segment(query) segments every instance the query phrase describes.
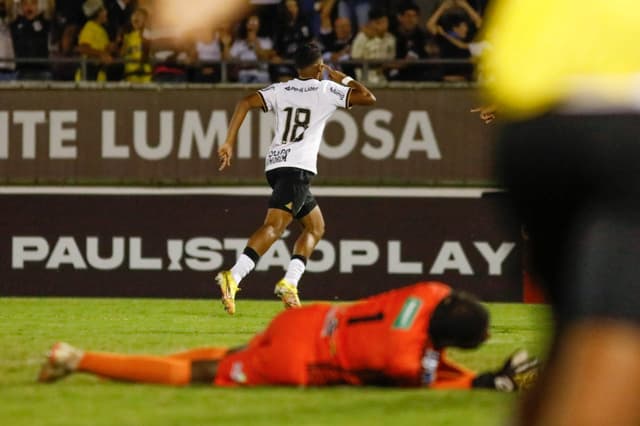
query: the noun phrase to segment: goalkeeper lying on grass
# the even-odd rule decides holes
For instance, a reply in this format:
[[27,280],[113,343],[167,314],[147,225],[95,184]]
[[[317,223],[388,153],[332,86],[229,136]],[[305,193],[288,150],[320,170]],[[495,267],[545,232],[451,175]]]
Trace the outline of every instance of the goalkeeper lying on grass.
[[489,315],[485,307],[470,295],[455,291],[445,284],[434,282],[423,282],[387,292],[346,305],[319,303],[285,311],[275,317],[264,332],[258,334],[245,346],[238,348],[203,348],[167,356],[130,355],[83,351],[64,343],[57,343],[52,347],[37,379],[42,382],[54,382],[74,372],[83,372],[118,380],[172,385],[209,384],[218,386],[259,385],[320,386],[337,385],[426,386],[434,388],[490,388],[506,391],[515,391],[537,374],[538,360],[528,358],[525,351],[517,351],[499,371],[477,374],[448,360],[444,354],[445,347],[476,348],[488,338]]

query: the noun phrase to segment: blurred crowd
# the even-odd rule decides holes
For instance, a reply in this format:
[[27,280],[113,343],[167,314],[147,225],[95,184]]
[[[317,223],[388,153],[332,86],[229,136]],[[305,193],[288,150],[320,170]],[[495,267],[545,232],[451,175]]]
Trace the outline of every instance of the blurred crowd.
[[[349,74],[372,83],[391,81],[467,81],[475,79],[473,60],[486,44],[475,41],[488,0],[229,0],[247,3],[248,13],[239,21],[204,25],[179,31],[158,24],[154,20],[158,0],[0,0],[0,80],[22,80],[164,82],[215,83],[219,82],[264,83],[286,80],[296,75],[290,61],[298,46],[312,40],[322,47],[325,62]],[[183,1],[185,8],[191,7],[189,1]]]

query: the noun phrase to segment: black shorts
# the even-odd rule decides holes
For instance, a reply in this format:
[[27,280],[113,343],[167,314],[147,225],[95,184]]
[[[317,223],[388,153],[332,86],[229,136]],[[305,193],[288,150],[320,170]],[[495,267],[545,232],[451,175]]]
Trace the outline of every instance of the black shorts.
[[317,206],[317,202],[310,191],[310,183],[314,175],[312,172],[297,168],[284,167],[271,170],[266,173],[266,177],[269,184],[273,190],[268,204],[269,208],[274,208],[286,211],[290,213],[297,219],[301,219],[307,215]]
[[583,318],[603,317],[640,323],[640,139],[640,114],[590,115],[571,115],[549,114],[528,121],[507,125],[503,130],[498,145],[498,170],[518,216],[527,228],[530,239],[533,266],[553,305],[558,321],[565,324]]

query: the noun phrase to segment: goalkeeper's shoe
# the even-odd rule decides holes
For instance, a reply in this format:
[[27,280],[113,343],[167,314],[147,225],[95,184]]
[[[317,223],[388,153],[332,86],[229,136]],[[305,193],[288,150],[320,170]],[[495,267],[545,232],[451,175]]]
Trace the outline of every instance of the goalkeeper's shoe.
[[221,300],[225,310],[229,315],[233,315],[235,312],[235,295],[240,289],[230,270],[225,270],[220,272],[216,276],[216,280],[221,289],[222,296]]
[[281,299],[286,309],[301,307],[301,303],[299,298],[298,293],[297,287],[291,284],[283,278],[276,284],[274,292],[276,296]]
[[47,383],[51,383],[60,380],[73,372],[77,367],[84,354],[83,351],[63,342],[56,342],[51,348],[48,353],[37,378],[38,382]]

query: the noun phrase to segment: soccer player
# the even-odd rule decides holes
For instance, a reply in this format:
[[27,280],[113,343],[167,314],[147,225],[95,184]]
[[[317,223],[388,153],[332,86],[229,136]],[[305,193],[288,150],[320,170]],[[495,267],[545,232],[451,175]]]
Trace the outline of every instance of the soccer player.
[[487,20],[487,38],[493,47],[485,53],[484,66],[492,74],[487,83],[489,96],[504,122],[497,150],[498,175],[510,195],[514,210],[528,229],[534,266],[553,308],[556,324],[549,362],[538,385],[522,404],[518,424],[535,426],[596,425],[637,426],[640,422],[640,277],[638,265],[640,252],[640,56],[629,54],[628,47],[640,38],[640,3],[636,0],[612,0],[605,2],[586,2],[579,0],[543,0],[537,1],[507,0],[495,2]]
[[509,358],[500,371],[477,374],[446,359],[444,352],[445,347],[476,348],[488,338],[489,313],[473,296],[452,290],[449,286],[436,282],[423,282],[390,291],[347,305],[313,304],[298,309],[286,310],[275,317],[264,332],[258,334],[244,347],[228,350],[224,348],[204,348],[166,357],[129,355],[82,351],[64,343],[58,343],[53,346],[40,372],[39,382],[54,382],[74,372],[83,372],[117,380],[174,385],[204,383],[219,386],[236,386],[282,385],[287,386],[372,385],[412,387],[425,386],[436,388],[465,388],[478,387],[514,391],[537,373],[538,361],[530,358],[522,350]]
[[[323,64],[321,51],[315,44],[305,44],[299,48],[295,55],[295,63],[300,77],[284,83],[277,83],[247,96],[238,103],[231,119],[226,140],[218,152],[221,171],[230,166],[238,131],[249,109],[259,109],[276,112],[276,124],[275,135],[266,157],[266,178],[273,190],[264,222],[251,236],[244,250],[230,270],[223,270],[217,274],[216,279],[222,291],[222,302],[226,311],[233,316],[235,312],[235,296],[241,281],[255,267],[259,259],[284,232],[293,219],[300,222],[303,229],[293,248],[293,253],[285,275],[276,285],[275,294],[281,298],[286,308],[300,307],[297,288],[299,280],[304,272],[307,260],[324,234],[325,223],[320,208],[309,188],[311,180],[317,171],[317,158],[326,121],[338,107],[349,108],[354,105],[373,105],[377,99],[363,84]],[[327,72],[332,81],[319,80],[323,72]]]

